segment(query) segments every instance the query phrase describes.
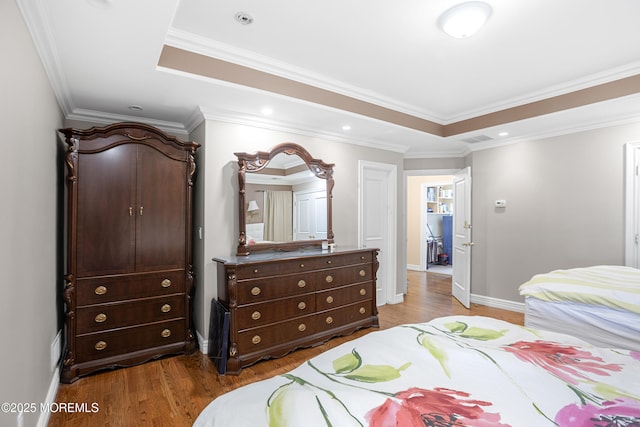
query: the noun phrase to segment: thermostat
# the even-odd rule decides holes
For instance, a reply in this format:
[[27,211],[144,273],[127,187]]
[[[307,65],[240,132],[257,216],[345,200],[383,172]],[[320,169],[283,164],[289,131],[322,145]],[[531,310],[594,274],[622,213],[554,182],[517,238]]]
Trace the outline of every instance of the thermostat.
[[506,206],[506,200],[495,200],[495,204],[494,204],[496,208],[505,208]]

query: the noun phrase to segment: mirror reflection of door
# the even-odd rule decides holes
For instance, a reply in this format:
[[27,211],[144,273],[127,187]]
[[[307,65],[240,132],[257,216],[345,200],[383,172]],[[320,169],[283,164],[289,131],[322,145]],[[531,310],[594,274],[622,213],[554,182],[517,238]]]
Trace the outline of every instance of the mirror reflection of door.
[[326,181],[311,173],[300,157],[283,154],[278,154],[263,171],[246,174],[245,216],[247,240],[248,244],[265,243],[280,243],[303,240],[327,240],[327,200]]
[[294,220],[293,224],[294,230],[294,240],[314,240],[319,239],[323,240],[327,239],[327,226],[326,216],[327,208],[326,203],[327,201],[326,190],[314,190],[308,191],[294,192]]

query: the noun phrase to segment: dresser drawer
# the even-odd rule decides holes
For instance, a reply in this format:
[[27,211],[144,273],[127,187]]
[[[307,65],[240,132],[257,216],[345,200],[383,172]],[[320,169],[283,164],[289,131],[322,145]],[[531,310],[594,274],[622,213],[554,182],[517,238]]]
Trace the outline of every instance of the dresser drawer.
[[334,254],[327,254],[318,256],[306,257],[265,262],[259,262],[243,265],[238,265],[236,272],[237,279],[240,280],[296,273],[308,272],[316,270],[349,265],[372,263],[373,259],[373,252],[365,252]]
[[185,340],[185,319],[150,324],[142,326],[125,328],[96,333],[76,336],[76,358],[78,363],[129,353],[150,348],[171,344]]
[[252,328],[314,313],[316,309],[316,298],[315,294],[306,294],[274,301],[240,306],[236,312],[236,318],[238,330],[243,330],[248,328]]
[[373,287],[372,281],[338,288],[330,289],[316,293],[316,310],[321,311],[339,307],[360,301],[366,300],[370,300]]
[[151,297],[181,293],[185,293],[185,271],[174,271],[173,272],[146,274],[114,276],[77,280],[77,306],[97,304],[122,300]]
[[237,300],[239,304],[243,304],[252,303],[274,299],[314,292],[315,290],[315,282],[311,280],[309,274],[294,274],[270,278],[241,281],[237,282],[238,291]]
[[371,264],[365,264],[358,266],[348,266],[320,271],[313,273],[313,282],[316,283],[316,289],[319,290],[328,289],[361,282],[367,282],[372,280],[372,276],[373,274]]
[[79,307],[77,311],[77,333],[82,334],[135,325],[185,317],[185,296],[183,294],[164,297],[153,298],[116,303]]
[[311,315],[258,328],[250,329],[238,333],[238,350],[240,354],[246,354],[255,352],[312,335],[317,331],[316,319],[315,315]]
[[317,313],[318,321],[318,326],[319,330],[327,330],[363,320],[371,317],[372,313],[372,302],[370,299],[336,309]]
[[236,270],[236,276],[237,280],[253,279],[255,278],[268,277],[276,275],[284,275],[296,273],[303,273],[311,270],[306,259],[302,258],[301,259],[291,260],[284,260],[259,263],[254,263],[247,265],[239,265]]

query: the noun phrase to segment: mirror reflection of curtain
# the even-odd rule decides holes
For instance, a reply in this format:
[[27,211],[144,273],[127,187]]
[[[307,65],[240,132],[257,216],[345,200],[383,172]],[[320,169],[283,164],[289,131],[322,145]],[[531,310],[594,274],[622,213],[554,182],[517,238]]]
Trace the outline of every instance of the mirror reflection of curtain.
[[291,191],[266,191],[265,204],[265,215],[264,238],[267,241],[286,242],[293,240],[293,204]]

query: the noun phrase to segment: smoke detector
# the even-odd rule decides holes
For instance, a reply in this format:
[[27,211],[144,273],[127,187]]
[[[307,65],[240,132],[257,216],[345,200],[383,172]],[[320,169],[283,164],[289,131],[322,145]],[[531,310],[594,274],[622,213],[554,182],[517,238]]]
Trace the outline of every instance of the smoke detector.
[[249,14],[245,12],[239,12],[235,14],[235,20],[241,24],[244,25],[248,25],[252,23],[253,21],[253,17]]

